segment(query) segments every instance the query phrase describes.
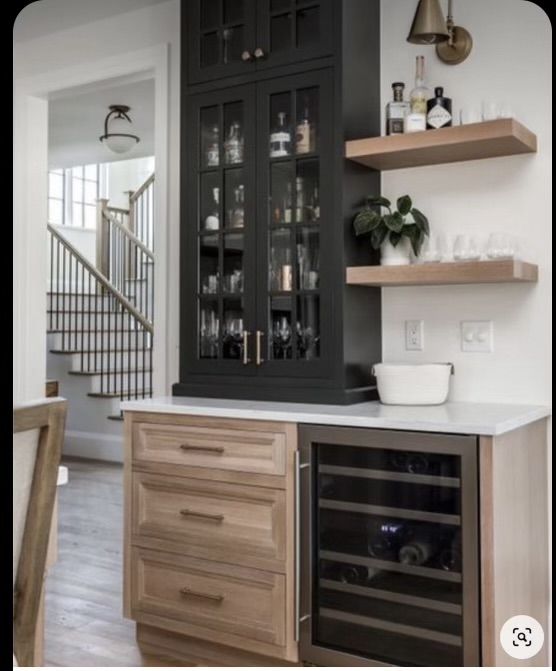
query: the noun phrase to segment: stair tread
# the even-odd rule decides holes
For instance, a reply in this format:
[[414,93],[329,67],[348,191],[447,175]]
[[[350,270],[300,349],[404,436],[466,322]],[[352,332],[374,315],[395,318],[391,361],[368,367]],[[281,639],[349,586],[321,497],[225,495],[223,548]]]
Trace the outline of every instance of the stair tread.
[[115,375],[132,373],[130,374],[141,373],[152,373],[152,368],[142,368],[140,369],[110,369],[103,371],[98,370],[96,371],[87,371],[71,370],[67,373],[71,375],[86,376],[92,376],[106,374]]
[[152,347],[140,348],[142,347],[134,348],[117,349],[106,347],[103,348],[80,350],[72,350],[52,349],[48,350],[53,354],[67,354],[71,355],[82,354],[92,354],[96,353],[99,355],[106,355],[114,353],[130,353],[152,352]]
[[[129,400],[128,399],[134,400],[140,398],[151,398],[151,391],[146,389],[142,389],[138,390],[124,390],[124,394],[125,398],[121,400]],[[121,398],[122,392],[88,392],[88,396],[95,398]]]
[[[111,334],[116,333],[135,333],[142,334],[147,332],[143,329],[144,330],[134,329],[126,329],[108,330],[107,328],[106,332]],[[75,328],[69,329],[68,327],[67,331],[71,331],[71,333],[89,333],[97,335],[99,331],[92,329]],[[64,333],[63,329],[48,329],[46,334],[51,334]]]

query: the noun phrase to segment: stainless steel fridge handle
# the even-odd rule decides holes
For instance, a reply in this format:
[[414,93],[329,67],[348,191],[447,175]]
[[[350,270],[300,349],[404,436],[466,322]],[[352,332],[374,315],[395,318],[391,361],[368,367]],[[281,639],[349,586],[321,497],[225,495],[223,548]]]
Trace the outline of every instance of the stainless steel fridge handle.
[[301,616],[300,612],[301,600],[301,534],[301,473],[302,469],[310,467],[309,463],[300,464],[300,451],[294,452],[295,468],[295,535],[294,539],[295,545],[295,641],[299,643],[300,633],[300,624],[310,618],[309,613]]

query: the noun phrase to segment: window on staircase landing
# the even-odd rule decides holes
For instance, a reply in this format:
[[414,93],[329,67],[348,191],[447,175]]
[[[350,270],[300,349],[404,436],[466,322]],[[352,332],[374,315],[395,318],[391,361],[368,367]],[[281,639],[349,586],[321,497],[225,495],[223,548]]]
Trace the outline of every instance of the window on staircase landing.
[[108,166],[95,164],[81,166],[75,166],[69,169],[49,170],[48,212],[49,216],[49,222],[56,225],[90,229],[96,229],[96,207],[97,199],[103,196],[107,182],[106,175]]

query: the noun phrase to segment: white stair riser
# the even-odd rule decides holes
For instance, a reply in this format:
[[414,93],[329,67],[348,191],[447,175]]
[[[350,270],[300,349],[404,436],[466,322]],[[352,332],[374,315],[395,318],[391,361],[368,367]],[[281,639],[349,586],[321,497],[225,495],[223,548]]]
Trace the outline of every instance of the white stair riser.
[[76,336],[63,338],[62,333],[55,333],[49,334],[49,349],[58,350],[93,350],[97,348],[101,349],[118,349],[152,347],[152,337],[145,333],[127,332],[118,334],[114,333],[86,333],[78,332]]
[[59,311],[72,309],[83,310],[91,310],[112,309],[115,300],[108,296],[67,294],[55,293],[47,295],[47,310]]
[[137,355],[134,350],[130,353],[113,351],[109,353],[105,351],[104,353],[100,352],[87,354],[88,353],[66,355],[70,357],[68,369],[72,371],[91,371],[103,369],[110,370],[125,368],[147,368],[151,365],[152,359],[152,351],[137,349]]
[[150,386],[152,376],[150,372],[139,371],[135,372],[130,372],[129,377],[127,372],[120,374],[116,374],[105,377],[103,389],[100,375],[89,376],[90,384],[90,390],[92,393],[111,392],[130,389],[131,390],[147,388]]

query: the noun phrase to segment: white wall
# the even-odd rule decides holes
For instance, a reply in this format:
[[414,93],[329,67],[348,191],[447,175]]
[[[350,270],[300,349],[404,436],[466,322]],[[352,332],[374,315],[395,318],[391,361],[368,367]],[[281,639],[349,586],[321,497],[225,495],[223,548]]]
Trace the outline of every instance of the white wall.
[[[446,95],[452,98],[455,114],[462,106],[479,105],[484,98],[510,102],[518,119],[538,135],[538,154],[387,172],[382,173],[383,195],[392,199],[409,192],[416,206],[428,216],[434,232],[473,233],[485,238],[490,231],[504,230],[526,237],[525,255],[539,264],[539,282],[535,285],[498,285],[389,289],[383,291],[383,357],[385,361],[454,361],[452,400],[515,402],[547,404],[551,398],[551,187],[551,28],[548,18],[538,6],[524,0],[473,0],[455,3],[455,23],[467,27],[474,39],[473,52],[463,64],[448,67],[436,57],[434,47],[416,46],[405,42],[418,0],[382,0],[382,96],[384,104],[391,98],[391,82],[404,81],[409,89],[413,86],[415,55],[424,54],[428,87],[444,86]],[[490,353],[461,353],[459,333],[461,320],[492,320],[494,324],[494,351]],[[425,323],[425,351],[405,352],[404,320],[423,319]]]
[[154,156],[115,162],[108,164],[108,173],[107,196],[110,206],[127,209],[129,205],[128,195],[125,193],[131,190],[135,192],[155,171],[155,167]]
[[[90,65],[90,72],[95,72],[95,62],[104,62],[112,57],[116,62],[127,53],[168,45],[169,63],[168,81],[157,82],[157,86],[168,88],[168,165],[156,167],[168,177],[168,239],[163,242],[169,254],[163,271],[167,276],[157,285],[178,287],[179,193],[179,136],[180,0],[170,0],[158,4],[22,42],[17,41],[18,22],[25,13],[25,21],[32,21],[33,7],[41,3],[32,3],[25,8],[14,25],[14,84],[16,95],[14,142],[14,173],[21,186],[33,171],[34,192],[20,193],[18,183],[14,185],[15,209],[20,205],[27,211],[32,200],[33,221],[25,225],[15,212],[14,217],[14,343],[19,344],[20,354],[15,356],[14,387],[21,400],[42,395],[46,370],[44,339],[46,327],[43,317],[46,311],[46,297],[42,291],[46,276],[46,245],[28,245],[31,236],[38,240],[47,232],[41,221],[46,221],[46,171],[40,167],[46,167],[46,128],[38,128],[34,120],[45,117],[47,90],[43,101],[35,86],[40,77],[49,82],[57,72]],[[163,367],[167,372],[168,385],[176,380],[178,365],[178,317],[179,311],[177,291],[169,291],[166,300],[168,307],[166,354]],[[36,165],[29,165],[18,157],[26,156],[25,147],[37,146]],[[55,3],[55,10],[75,9],[75,0]],[[36,96],[29,100],[24,93],[29,90]],[[120,70],[115,66],[113,76],[120,76]],[[32,362],[24,369],[24,361]]]

